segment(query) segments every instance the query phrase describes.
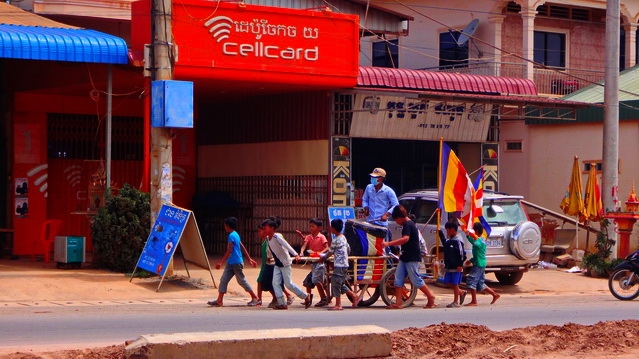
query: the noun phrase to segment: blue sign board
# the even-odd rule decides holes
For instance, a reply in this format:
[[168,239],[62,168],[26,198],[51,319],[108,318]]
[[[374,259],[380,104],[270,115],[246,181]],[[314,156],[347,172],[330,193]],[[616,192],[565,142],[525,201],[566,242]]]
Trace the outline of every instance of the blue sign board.
[[182,235],[187,224],[191,211],[186,210],[164,204],[161,209],[151,231],[151,232],[136,266],[138,267],[161,276],[163,276],[171,260]]
[[[355,211],[353,207],[336,207],[330,206],[332,207],[328,207],[328,212],[329,222],[335,219],[341,219],[345,225],[346,220],[351,219],[355,219]],[[329,225],[330,227],[330,222]]]

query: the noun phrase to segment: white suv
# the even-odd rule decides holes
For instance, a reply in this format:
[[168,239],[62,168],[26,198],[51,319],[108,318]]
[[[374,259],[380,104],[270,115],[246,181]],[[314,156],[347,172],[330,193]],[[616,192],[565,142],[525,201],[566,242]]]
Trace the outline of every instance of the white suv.
[[[490,237],[486,239],[487,249],[486,253],[487,259],[486,272],[493,272],[500,283],[511,285],[518,283],[531,265],[539,261],[541,241],[541,233],[539,227],[529,220],[521,201],[524,197],[484,191],[483,208],[483,216],[491,227]],[[415,215],[415,221],[426,242],[428,253],[435,254],[437,245],[436,236],[436,224],[437,218],[434,214],[438,204],[438,191],[434,190],[419,190],[403,194],[398,198],[400,203],[409,213]],[[388,227],[393,238],[399,238],[402,227],[390,220]],[[471,244],[465,239],[465,247],[468,258],[472,257]],[[442,247],[440,242],[440,258],[443,258]],[[440,229],[444,228],[443,222]]]

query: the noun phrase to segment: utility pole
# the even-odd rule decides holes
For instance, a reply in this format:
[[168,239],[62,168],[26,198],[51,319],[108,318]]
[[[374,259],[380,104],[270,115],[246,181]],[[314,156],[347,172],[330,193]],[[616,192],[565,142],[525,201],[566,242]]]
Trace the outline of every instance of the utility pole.
[[[167,128],[151,126],[151,157],[150,161],[151,169],[150,180],[151,210],[152,226],[164,202],[172,202],[172,131]],[[153,69],[152,80],[173,80],[173,54],[172,13],[172,0],[152,0],[152,43]],[[172,260],[166,270],[167,275],[173,275],[173,265]]]
[[[606,0],[605,59],[604,111],[603,134],[603,150],[602,165],[603,169],[602,184],[602,202],[606,212],[614,211],[619,208],[618,191],[619,123],[619,53],[620,31],[620,0]],[[617,244],[612,247],[612,258],[617,258]]]

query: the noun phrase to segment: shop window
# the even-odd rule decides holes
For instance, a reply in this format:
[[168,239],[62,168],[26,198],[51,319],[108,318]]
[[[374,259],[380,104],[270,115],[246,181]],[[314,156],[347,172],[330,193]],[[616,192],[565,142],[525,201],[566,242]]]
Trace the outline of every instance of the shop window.
[[506,151],[515,152],[522,152],[523,150],[522,141],[506,141]]
[[352,120],[353,113],[352,108],[353,107],[354,95],[350,94],[345,94],[335,93],[334,97],[333,126],[333,130],[332,135],[337,136],[349,136],[349,131]]
[[386,40],[373,43],[373,54],[372,65],[376,67],[398,68],[399,55],[398,50],[398,39],[391,40]]
[[457,67],[467,67],[468,65],[469,52],[468,47],[468,43],[460,45],[458,45],[457,41],[461,33],[458,31],[450,31],[448,32],[440,33],[439,40],[439,66],[452,68]]
[[[582,173],[589,173],[592,164],[594,164],[596,169],[596,173],[601,174],[603,171],[603,165],[602,160],[589,160],[585,161],[582,161],[583,166],[583,170]],[[619,159],[618,162],[618,173],[621,173],[621,159]]]
[[557,33],[541,31],[534,31],[534,61],[545,66],[556,67],[562,68],[566,66],[566,35],[562,33]]
[[[104,119],[100,120],[94,115],[48,113],[48,158],[71,159],[98,160],[105,158],[104,149]],[[143,159],[143,117],[112,116],[112,125],[111,155],[113,160],[125,160],[130,161]]]

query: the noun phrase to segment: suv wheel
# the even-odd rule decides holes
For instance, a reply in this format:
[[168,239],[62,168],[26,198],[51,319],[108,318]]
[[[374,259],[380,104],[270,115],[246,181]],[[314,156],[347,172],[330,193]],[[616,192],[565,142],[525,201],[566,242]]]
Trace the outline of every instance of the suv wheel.
[[524,272],[494,272],[495,276],[500,283],[506,285],[512,285],[516,284],[522,279]]
[[541,233],[538,225],[533,222],[527,221],[521,221],[514,228],[510,240],[510,246],[512,253],[516,255],[519,259],[526,260],[539,257],[541,242]]

